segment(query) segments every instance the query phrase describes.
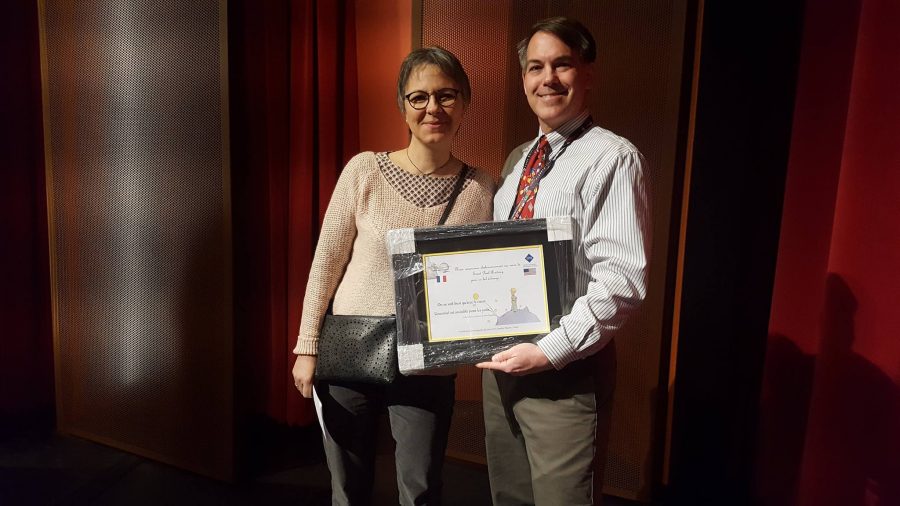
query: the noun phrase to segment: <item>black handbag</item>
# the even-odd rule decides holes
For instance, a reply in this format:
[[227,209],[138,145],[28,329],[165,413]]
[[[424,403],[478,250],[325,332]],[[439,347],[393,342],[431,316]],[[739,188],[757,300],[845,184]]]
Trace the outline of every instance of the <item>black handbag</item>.
[[[399,374],[396,338],[396,317],[387,316],[333,315],[329,307],[329,312],[325,316],[318,343],[318,355],[315,374],[318,380],[335,381],[349,381],[379,384],[391,384]],[[468,166],[464,166],[461,170],[438,225],[444,224],[452,209],[469,172]]]
[[396,346],[396,326],[395,317],[340,315],[326,314],[320,336],[315,374],[317,379],[333,381],[358,381],[379,384],[391,384],[399,373]]

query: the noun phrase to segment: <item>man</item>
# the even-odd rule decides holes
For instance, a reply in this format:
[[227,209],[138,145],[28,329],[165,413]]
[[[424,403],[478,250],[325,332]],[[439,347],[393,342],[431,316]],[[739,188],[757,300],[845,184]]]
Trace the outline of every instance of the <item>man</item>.
[[648,201],[643,172],[644,159],[629,141],[593,124],[586,99],[593,80],[596,45],[589,31],[580,23],[564,18],[551,18],[538,22],[518,46],[525,94],[541,128],[537,138],[513,150],[506,162],[494,203],[494,220],[540,218],[563,215],[572,216],[576,299],[571,312],[561,319],[560,326],[536,342],[516,345],[477,365],[485,370],[483,380],[487,454],[494,505],[519,504],[558,505],[599,504],[615,373],[615,352],[611,338],[645,297],[650,234]]

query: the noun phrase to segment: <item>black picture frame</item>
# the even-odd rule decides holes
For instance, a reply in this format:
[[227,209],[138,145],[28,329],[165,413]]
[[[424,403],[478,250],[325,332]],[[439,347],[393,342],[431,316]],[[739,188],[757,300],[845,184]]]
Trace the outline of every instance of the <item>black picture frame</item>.
[[[543,249],[548,308],[551,322],[551,329],[558,327],[560,318],[570,312],[574,298],[574,271],[570,221],[565,217],[546,219],[521,220],[413,229],[413,251],[393,252],[391,258],[395,276],[395,296],[398,333],[397,342],[401,373],[407,374],[482,362],[498,352],[518,343],[533,342],[544,334],[520,335],[446,341],[429,341],[427,336],[425,288],[426,279],[422,264],[422,255],[498,248],[530,246],[540,244]],[[409,361],[408,350],[414,350],[415,360]]]

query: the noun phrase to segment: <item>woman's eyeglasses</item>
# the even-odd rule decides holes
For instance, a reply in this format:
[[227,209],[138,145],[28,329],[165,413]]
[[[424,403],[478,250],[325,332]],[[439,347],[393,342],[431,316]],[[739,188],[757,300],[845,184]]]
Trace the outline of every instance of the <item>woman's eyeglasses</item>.
[[440,107],[445,108],[452,107],[455,103],[460,92],[459,90],[447,88],[429,94],[423,91],[415,91],[410,93],[405,96],[406,100],[413,109],[418,110],[424,110],[428,105],[430,97],[434,97],[436,102]]

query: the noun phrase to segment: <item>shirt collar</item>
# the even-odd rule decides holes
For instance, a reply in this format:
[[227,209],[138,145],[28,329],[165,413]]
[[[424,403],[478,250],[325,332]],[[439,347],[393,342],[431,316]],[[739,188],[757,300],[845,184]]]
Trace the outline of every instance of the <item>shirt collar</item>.
[[585,109],[579,114],[568,121],[559,127],[550,132],[545,134],[539,129],[538,138],[542,135],[546,135],[546,136],[551,148],[551,152],[557,151],[562,145],[570,134],[576,131],[588,117],[590,113],[589,110]]

